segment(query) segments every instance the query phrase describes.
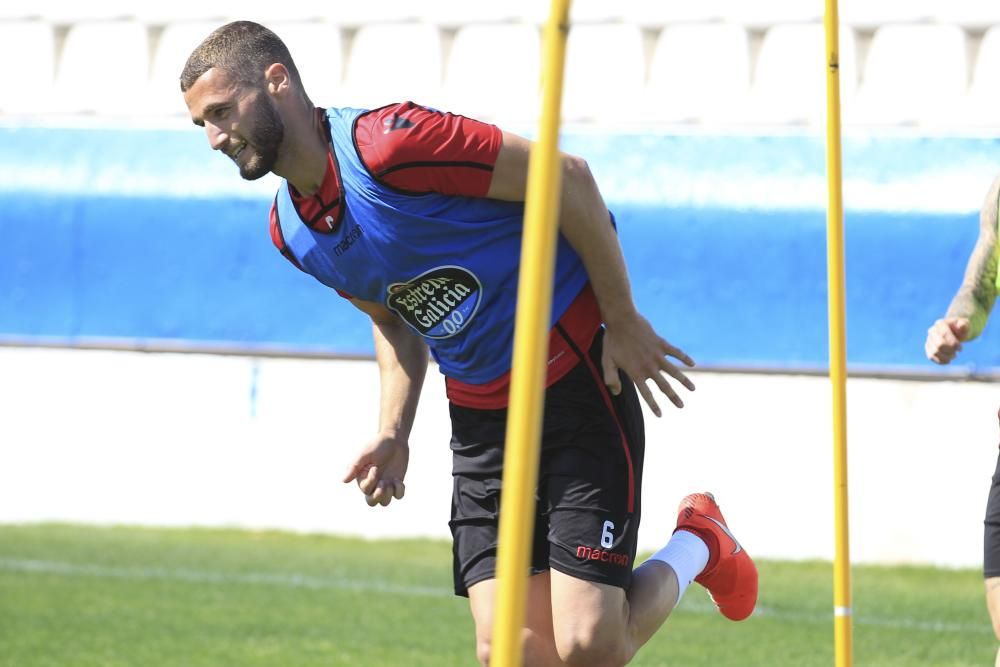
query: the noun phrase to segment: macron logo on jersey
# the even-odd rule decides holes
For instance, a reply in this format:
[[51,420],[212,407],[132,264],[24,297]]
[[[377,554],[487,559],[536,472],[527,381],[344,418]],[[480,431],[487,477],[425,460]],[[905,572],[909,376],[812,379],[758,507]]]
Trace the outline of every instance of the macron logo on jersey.
[[414,127],[414,123],[402,117],[397,114],[393,114],[391,117],[387,118],[383,121],[384,128],[383,133],[387,134],[392,131]]

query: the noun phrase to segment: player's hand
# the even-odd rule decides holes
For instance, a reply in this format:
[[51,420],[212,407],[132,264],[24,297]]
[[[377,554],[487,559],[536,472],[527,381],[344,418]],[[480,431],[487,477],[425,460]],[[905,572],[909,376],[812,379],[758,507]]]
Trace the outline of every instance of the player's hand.
[[356,481],[369,506],[388,506],[393,499],[402,499],[405,493],[404,479],[408,464],[409,449],[406,441],[380,434],[371,440],[362,450],[354,461],[343,479],[345,483]]
[[620,369],[634,382],[639,393],[658,418],[662,414],[652,392],[646,383],[651,379],[660,390],[678,408],[683,408],[683,402],[667,378],[668,375],[692,392],[695,388],[694,384],[670,358],[677,359],[690,368],[694,366],[694,361],[682,350],[674,346],[658,335],[646,319],[637,313],[620,321],[606,324],[602,358],[604,380],[610,391],[616,395],[621,391]]
[[928,359],[939,364],[946,364],[953,360],[962,347],[962,342],[967,339],[970,329],[970,324],[968,318],[943,318],[938,320],[929,328],[925,346],[925,352]]

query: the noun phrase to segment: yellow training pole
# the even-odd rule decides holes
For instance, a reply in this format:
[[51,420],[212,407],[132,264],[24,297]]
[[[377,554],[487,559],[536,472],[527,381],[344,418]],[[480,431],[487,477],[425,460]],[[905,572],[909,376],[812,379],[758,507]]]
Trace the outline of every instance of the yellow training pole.
[[490,662],[493,667],[517,667],[522,661],[521,630],[524,625],[529,558],[532,540],[548,343],[561,176],[558,140],[569,5],[569,0],[552,0],[549,18],[544,31],[544,54],[543,104],[538,141],[531,151],[516,314],[510,399],[504,459],[497,570],[498,595],[494,612],[491,658]]
[[852,618],[850,572],[846,424],[846,345],[842,181],[838,18],[837,0],[826,0],[825,27],[827,62],[827,170],[828,182],[827,251],[830,375],[832,386],[834,453],[835,531],[836,538],[834,568],[834,631],[836,667],[849,667],[852,663]]

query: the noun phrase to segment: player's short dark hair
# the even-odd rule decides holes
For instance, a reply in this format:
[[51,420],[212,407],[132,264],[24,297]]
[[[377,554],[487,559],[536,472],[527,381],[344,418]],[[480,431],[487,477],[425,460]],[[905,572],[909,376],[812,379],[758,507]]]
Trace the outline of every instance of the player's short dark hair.
[[208,69],[217,68],[233,75],[238,83],[255,87],[263,85],[265,68],[279,62],[287,68],[294,82],[301,86],[301,79],[288,49],[276,34],[262,25],[249,21],[235,21],[217,28],[191,53],[180,76],[181,91],[186,92]]

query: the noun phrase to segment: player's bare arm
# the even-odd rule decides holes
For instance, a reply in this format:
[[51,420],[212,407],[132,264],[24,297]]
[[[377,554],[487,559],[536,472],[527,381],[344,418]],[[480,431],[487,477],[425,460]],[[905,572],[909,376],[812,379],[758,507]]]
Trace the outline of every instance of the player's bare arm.
[[369,505],[387,505],[394,499],[401,499],[405,492],[404,480],[408,464],[409,449],[408,443],[428,362],[426,343],[403,322],[381,304],[352,298],[351,303],[367,314],[372,320],[376,357],[380,374],[380,412],[377,435],[361,450],[344,479],[345,483],[356,480]]
[[948,364],[962,348],[963,342],[972,340],[981,335],[996,299],[996,283],[998,264],[997,233],[998,217],[998,197],[1000,193],[1000,177],[992,185],[980,212],[980,230],[977,242],[970,256],[962,284],[955,295],[944,318],[939,319],[929,328],[925,346],[926,356],[938,364]]
[[[691,367],[695,364],[688,355],[659,336],[635,307],[623,256],[617,235],[609,221],[607,208],[586,162],[581,158],[563,154],[562,159],[561,198],[559,224],[561,232],[580,257],[587,271],[606,326],[604,354],[604,380],[614,394],[620,391],[619,368],[632,378],[643,398],[657,417],[662,413],[646,381],[651,379],[675,406],[683,408],[683,402],[665,376],[669,375],[689,390],[694,390],[694,384],[668,357],[672,357]],[[497,199],[524,200],[531,143],[522,137],[505,132],[501,149],[496,162],[488,196]]]
[[969,260],[963,282],[949,307],[946,318],[968,318],[970,326],[967,341],[976,338],[983,330],[996,298],[996,282],[998,263],[997,243],[998,223],[998,196],[1000,196],[1000,177],[993,183],[981,210],[979,236]]

